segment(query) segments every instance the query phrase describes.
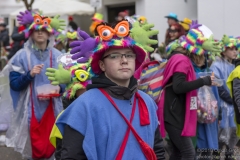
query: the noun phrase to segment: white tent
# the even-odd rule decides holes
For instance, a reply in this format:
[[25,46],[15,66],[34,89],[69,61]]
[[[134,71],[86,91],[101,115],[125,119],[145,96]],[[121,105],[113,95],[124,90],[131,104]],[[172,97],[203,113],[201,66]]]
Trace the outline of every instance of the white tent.
[[6,0],[8,1],[4,0],[0,0],[0,17],[8,17],[10,13],[11,13],[20,8],[23,8],[24,7],[24,3],[22,2],[17,3],[16,0]]
[[[71,15],[75,14],[79,15],[83,15],[85,14],[90,15],[94,13],[94,8],[89,4],[75,0],[35,0],[35,1],[32,6],[32,10],[37,9],[44,12],[42,13],[47,16],[62,15]],[[11,32],[13,28],[13,22],[17,15],[22,11],[22,12],[26,10],[25,6],[11,13],[9,19],[9,30],[11,34]]]
[[[80,15],[85,14],[93,14],[94,12],[94,8],[89,4],[75,0],[35,0],[32,7],[34,9],[38,9],[42,11],[44,15],[51,16],[59,14],[60,15],[71,15],[76,14]],[[20,13],[18,12],[23,11],[27,10],[25,8],[21,8],[10,14],[11,19],[12,18],[14,18]]]

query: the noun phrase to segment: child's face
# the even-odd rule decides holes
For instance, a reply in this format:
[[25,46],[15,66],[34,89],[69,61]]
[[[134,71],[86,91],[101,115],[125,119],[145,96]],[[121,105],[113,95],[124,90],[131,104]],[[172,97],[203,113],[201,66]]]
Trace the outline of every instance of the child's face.
[[231,47],[233,48],[227,48],[223,53],[224,57],[230,60],[236,59],[237,57],[237,51],[235,47]]
[[32,33],[32,37],[35,42],[38,43],[42,43],[47,42],[47,41],[49,37],[49,33],[44,29],[40,30],[36,30]]
[[169,30],[170,39],[173,40],[178,39],[179,35],[179,33],[178,29],[177,29],[173,26],[171,26],[171,28]]
[[106,76],[115,82],[124,81],[128,80],[131,78],[135,71],[135,64],[136,54],[129,48],[125,48],[123,49],[111,49],[106,52],[103,57],[104,57],[99,63],[101,70],[104,71]]

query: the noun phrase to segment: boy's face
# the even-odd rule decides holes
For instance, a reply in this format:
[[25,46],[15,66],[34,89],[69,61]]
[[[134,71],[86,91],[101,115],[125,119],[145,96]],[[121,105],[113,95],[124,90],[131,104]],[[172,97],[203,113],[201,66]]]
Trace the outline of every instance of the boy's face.
[[32,39],[35,41],[33,42],[39,43],[43,43],[47,41],[49,37],[49,33],[44,29],[42,30],[34,30],[32,34]]
[[227,59],[232,60],[237,58],[237,53],[238,55],[236,48],[234,47],[230,48],[227,48],[223,53],[223,54]]
[[99,65],[102,71],[105,72],[105,75],[112,80],[116,82],[128,80],[132,77],[135,71],[135,66],[136,54],[129,48],[126,48],[122,49],[111,49],[104,53],[102,60],[99,61]]

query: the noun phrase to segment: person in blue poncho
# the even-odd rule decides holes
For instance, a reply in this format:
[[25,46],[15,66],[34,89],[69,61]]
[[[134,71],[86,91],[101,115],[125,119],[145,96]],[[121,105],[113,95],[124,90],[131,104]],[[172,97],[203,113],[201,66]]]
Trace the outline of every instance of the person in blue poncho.
[[61,160],[74,159],[89,159],[96,160],[115,159],[119,160],[124,159],[136,159],[141,160],[146,159],[153,160],[160,159],[165,159],[164,154],[163,141],[160,135],[159,126],[156,112],[157,107],[154,101],[146,94],[137,89],[137,81],[133,76],[134,72],[142,63],[146,59],[147,54],[140,44],[136,43],[129,35],[129,23],[124,20],[112,26],[102,23],[96,27],[97,38],[91,38],[86,32],[81,31],[80,35],[85,40],[71,44],[73,52],[79,49],[77,48],[83,45],[84,51],[81,49],[79,56],[87,59],[90,51],[92,57],[91,66],[91,70],[95,75],[92,79],[92,84],[87,86],[87,91],[75,100],[59,117],[56,124],[63,137]]
[[[63,21],[58,19],[58,17],[50,18],[34,12],[27,11],[25,12],[21,12],[18,18],[21,24],[30,26],[24,31],[25,37],[29,37],[28,41],[24,44],[24,48],[20,50],[14,55],[9,63],[9,76],[12,99],[14,103],[14,113],[12,123],[7,133],[6,145],[9,147],[13,147],[25,157],[29,159],[36,159],[51,158],[54,152],[54,148],[50,143],[48,138],[55,121],[55,117],[62,111],[62,104],[59,92],[60,93],[64,91],[64,85],[59,85],[51,88],[50,82],[45,74],[47,67],[58,68],[57,57],[62,54],[57,50],[53,48],[54,40],[54,35],[61,26]],[[48,85],[43,92],[38,92],[39,87],[41,89],[44,85]]]
[[[210,160],[211,158],[211,150],[217,150],[218,148],[218,137],[215,135],[218,135],[218,120],[217,118],[214,122],[206,124],[207,123],[197,123],[197,137],[196,135],[197,141],[196,145],[197,151],[197,159],[200,160],[202,159],[206,160]],[[198,78],[200,77],[199,74],[201,72],[207,72],[207,60],[205,56],[205,55],[198,56],[192,55],[192,62],[194,69],[196,73],[196,77]],[[215,98],[216,98],[217,101],[219,101],[219,97],[217,88],[216,86],[212,86],[211,88]]]
[[[236,144],[238,140],[236,133],[236,126],[234,122],[234,112],[233,101],[230,95],[229,89],[227,87],[226,83],[227,79],[230,74],[234,69],[235,65],[231,63],[237,56],[237,52],[236,48],[237,44],[237,40],[233,38],[229,38],[228,36],[224,35],[222,40],[220,41],[223,45],[223,51],[221,54],[221,59],[220,57],[215,60],[212,64],[210,68],[211,71],[213,71],[216,77],[223,80],[224,82],[223,86],[218,88],[219,95],[220,99],[219,103],[222,111],[222,119],[220,123],[219,134],[219,147],[220,151],[224,147],[222,146],[226,145],[226,149],[225,156],[226,154],[226,159],[233,159],[233,149]],[[219,155],[220,153],[221,152],[217,153],[214,153],[214,155]]]

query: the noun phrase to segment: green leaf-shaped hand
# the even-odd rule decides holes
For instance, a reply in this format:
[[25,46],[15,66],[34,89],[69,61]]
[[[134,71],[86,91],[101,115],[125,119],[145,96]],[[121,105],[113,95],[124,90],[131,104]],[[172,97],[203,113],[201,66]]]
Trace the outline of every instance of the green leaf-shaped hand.
[[55,17],[51,19],[51,24],[50,22],[51,27],[58,31],[60,31],[64,29],[63,27],[67,25],[64,23],[65,21],[58,18],[61,16],[57,15]]
[[205,43],[202,44],[202,48],[205,50],[212,52],[221,52],[222,50],[220,43],[221,42],[216,42],[214,41],[212,35],[210,38],[203,42]]
[[58,69],[52,68],[47,68],[47,72],[45,74],[47,75],[49,80],[53,82],[50,83],[53,85],[66,84],[71,82],[71,75],[70,71],[64,69],[62,65],[60,64],[59,63]]
[[230,40],[228,36],[227,35],[223,35],[222,41],[224,45],[226,45],[230,43]]
[[151,52],[155,50],[149,45],[157,44],[158,42],[157,40],[153,40],[148,37],[150,37],[154,35],[157,35],[158,33],[158,31],[156,30],[152,30],[150,29],[154,27],[154,25],[152,24],[147,24],[140,26],[139,22],[137,20],[133,25],[133,27],[130,32],[130,35],[137,43],[141,44],[146,51]]

